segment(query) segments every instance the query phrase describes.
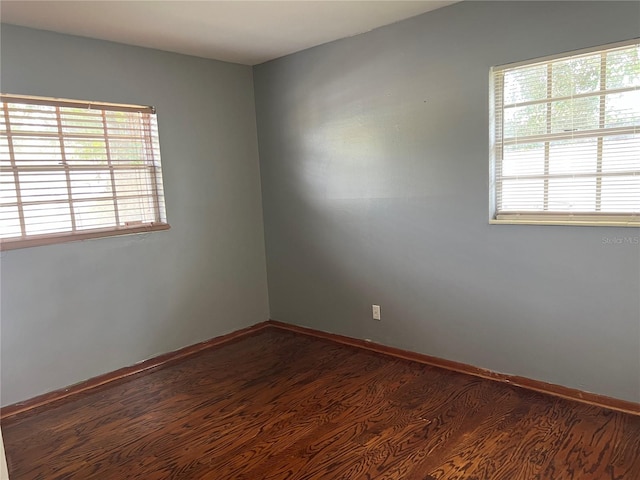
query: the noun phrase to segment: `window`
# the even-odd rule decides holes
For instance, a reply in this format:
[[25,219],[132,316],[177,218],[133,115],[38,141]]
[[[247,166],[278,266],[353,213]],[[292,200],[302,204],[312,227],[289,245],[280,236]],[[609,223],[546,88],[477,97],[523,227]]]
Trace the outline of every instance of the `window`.
[[2,250],[99,237],[167,229],[156,116],[154,109],[149,107],[10,95],[0,95],[0,246]]
[[564,55],[493,68],[491,74],[492,85],[491,186],[492,223],[586,224],[632,226],[640,226],[640,40],[629,42]]

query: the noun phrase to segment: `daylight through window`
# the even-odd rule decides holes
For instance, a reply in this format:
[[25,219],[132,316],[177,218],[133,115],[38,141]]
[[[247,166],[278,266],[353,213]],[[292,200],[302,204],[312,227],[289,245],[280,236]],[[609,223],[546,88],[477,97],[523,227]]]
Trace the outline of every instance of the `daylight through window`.
[[492,209],[494,222],[531,223],[640,225],[640,41],[636,41],[579,52],[550,59],[542,59],[492,69]]
[[0,95],[0,132],[0,247],[8,249],[89,238],[164,229],[168,228],[165,212],[156,115],[153,108],[148,107],[9,95]]

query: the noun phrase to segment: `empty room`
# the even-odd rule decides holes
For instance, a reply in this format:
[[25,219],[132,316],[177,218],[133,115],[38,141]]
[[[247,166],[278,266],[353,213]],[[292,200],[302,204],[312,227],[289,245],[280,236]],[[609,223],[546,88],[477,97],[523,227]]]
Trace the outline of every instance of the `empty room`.
[[415,480],[640,480],[640,1],[4,1],[0,13],[0,479]]

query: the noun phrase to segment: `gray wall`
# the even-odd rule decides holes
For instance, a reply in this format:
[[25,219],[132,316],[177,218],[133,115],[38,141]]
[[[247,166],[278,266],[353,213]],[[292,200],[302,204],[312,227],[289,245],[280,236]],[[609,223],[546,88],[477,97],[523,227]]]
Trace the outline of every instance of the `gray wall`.
[[10,251],[1,254],[1,312],[2,405],[13,403],[166,352],[268,319],[268,306],[252,72],[250,67],[4,25],[1,29],[1,88],[3,92],[153,105],[157,107],[168,219],[172,227],[169,231]]
[[[463,2],[425,15],[264,64],[254,69],[271,318],[374,341],[462,362],[633,401],[640,401],[640,245],[609,243],[640,236],[638,229],[596,227],[488,226],[488,79],[491,66],[640,36],[640,2],[600,2]],[[372,303],[382,304],[382,322],[370,320]]]

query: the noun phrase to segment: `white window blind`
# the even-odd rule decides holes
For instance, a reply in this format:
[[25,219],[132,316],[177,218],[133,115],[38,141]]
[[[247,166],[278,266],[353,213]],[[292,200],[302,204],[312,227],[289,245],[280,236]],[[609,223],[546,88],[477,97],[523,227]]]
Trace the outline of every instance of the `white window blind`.
[[640,40],[620,44],[507,66],[492,68],[492,202],[495,220],[520,223],[640,225]]
[[165,211],[156,115],[153,107],[148,107],[0,94],[0,247],[8,249],[89,238],[164,229],[168,228]]

